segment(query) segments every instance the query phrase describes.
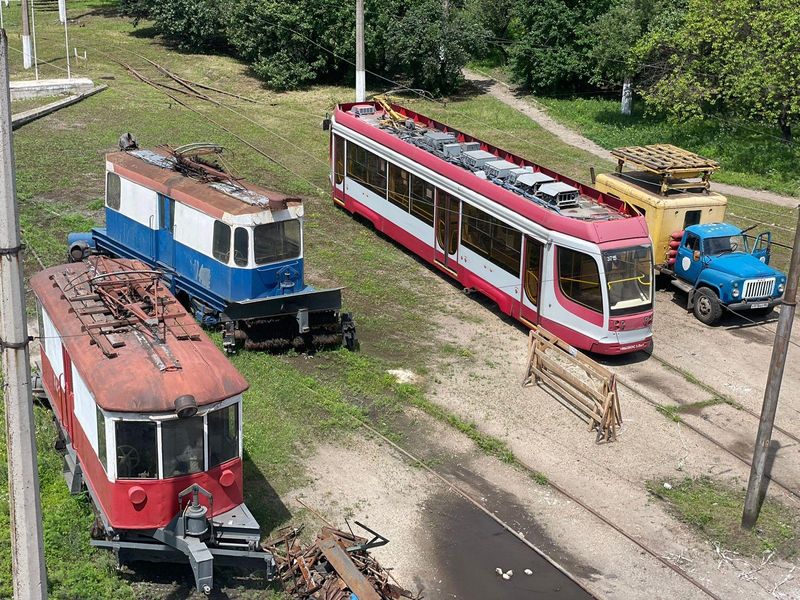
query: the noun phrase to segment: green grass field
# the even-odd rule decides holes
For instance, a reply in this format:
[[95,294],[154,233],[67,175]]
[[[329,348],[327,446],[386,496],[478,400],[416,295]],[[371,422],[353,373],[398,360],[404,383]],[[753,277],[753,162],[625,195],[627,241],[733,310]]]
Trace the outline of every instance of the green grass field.
[[[316,286],[344,286],[345,309],[355,312],[363,350],[358,356],[339,351],[320,353],[311,362],[302,357],[241,353],[232,360],[252,384],[245,398],[245,497],[267,532],[286,521],[303,521],[304,513],[290,513],[279,499],[305,482],[304,463],[319,441],[349,435],[363,418],[399,441],[405,432],[394,418],[410,407],[418,408],[469,437],[481,450],[508,463],[514,460],[502,442],[484,435],[475,424],[454,417],[425,398],[429,380],[417,385],[399,384],[385,372],[389,368],[407,368],[428,379],[441,360],[470,351],[446,346],[437,317],[449,309],[446,294],[460,294],[456,287],[436,286],[440,277],[404,251],[332,206],[327,190],[328,135],[321,130],[320,121],[336,102],[351,98],[350,82],[277,95],[262,88],[244,65],[228,57],[183,54],[165,47],[145,23],[137,29],[116,15],[116,3],[109,0],[70,1],[71,43],[88,54],[88,62],[73,65],[76,73],[110,85],[108,90],[20,129],[15,134],[18,191],[28,274],[64,260],[66,234],[102,223],[104,153],[116,149],[118,135],[131,131],[143,147],[215,140],[231,150],[228,163],[236,173],[260,184],[306,196],[306,273]],[[61,479],[59,456],[51,449],[55,431],[44,408],[36,409],[50,591],[53,598],[151,598],[151,590],[136,575],[115,572],[112,558],[87,546],[92,512],[86,499],[70,497]],[[523,116],[489,97],[466,95],[445,105],[409,99],[411,106],[586,182],[589,164],[598,164],[589,154],[563,144]],[[258,104],[235,100],[229,108],[193,103],[202,115],[192,113],[157,91],[133,78],[119,62],[140,68],[145,62],[133,52],[153,59],[185,77],[257,99]],[[57,77],[64,62],[62,31],[53,12],[37,14],[37,41],[43,76]],[[6,472],[4,459],[0,465],[0,598],[10,595]],[[14,48],[20,49],[18,10],[13,4],[4,12]],[[277,165],[203,118],[210,117],[281,163]],[[11,73],[24,78],[20,53],[11,51]],[[767,210],[755,203],[740,210]],[[236,589],[232,596],[247,597],[247,590]],[[472,314],[455,314],[461,320],[475,319]]]
[[661,143],[675,144],[719,161],[723,168],[713,176],[715,180],[754,189],[766,189],[790,195],[800,196],[800,146],[785,144],[780,139],[778,130],[754,123],[744,123],[731,119],[709,117],[701,121],[685,123],[673,123],[659,116],[645,113],[643,101],[637,99],[632,117],[620,115],[618,98],[573,98],[537,97],[536,101],[545,106],[551,116],[578,131],[604,148]]

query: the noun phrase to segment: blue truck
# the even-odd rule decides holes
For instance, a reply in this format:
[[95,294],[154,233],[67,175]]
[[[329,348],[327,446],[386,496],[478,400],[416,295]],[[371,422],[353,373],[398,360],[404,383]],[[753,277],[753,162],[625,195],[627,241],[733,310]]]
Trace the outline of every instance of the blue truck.
[[673,233],[670,242],[670,259],[667,264],[656,267],[657,272],[671,278],[673,286],[687,293],[687,309],[692,310],[696,318],[705,324],[710,325],[718,321],[726,309],[738,313],[761,316],[769,314],[782,298],[786,283],[786,275],[769,265],[771,242],[771,234],[766,232],[754,237],[734,225],[723,223],[689,225],[685,230]]

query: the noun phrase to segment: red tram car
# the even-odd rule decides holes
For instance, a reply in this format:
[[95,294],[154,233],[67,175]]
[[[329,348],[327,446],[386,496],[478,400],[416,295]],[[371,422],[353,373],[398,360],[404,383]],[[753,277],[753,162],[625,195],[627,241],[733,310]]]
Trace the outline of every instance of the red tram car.
[[242,449],[242,394],[249,385],[164,286],[157,271],[138,261],[96,256],[87,261],[49,268],[31,277],[31,286],[36,297],[42,342],[40,370],[43,390],[53,409],[60,435],[59,446],[65,452],[65,477],[72,494],[87,489],[98,516],[91,544],[115,551],[121,562],[140,560],[190,562],[198,591],[211,592],[214,564],[240,566],[273,574],[274,558],[260,547],[260,527],[243,501]]
[[645,219],[616,197],[603,194],[544,167],[401,106],[377,101],[338,105],[331,119],[331,177],[333,201],[349,212],[366,218],[380,231],[458,281],[467,289],[477,291],[495,301],[500,310],[530,327],[543,326],[577,348],[603,354],[621,354],[643,350],[652,344],[651,324],[653,319],[652,250]]

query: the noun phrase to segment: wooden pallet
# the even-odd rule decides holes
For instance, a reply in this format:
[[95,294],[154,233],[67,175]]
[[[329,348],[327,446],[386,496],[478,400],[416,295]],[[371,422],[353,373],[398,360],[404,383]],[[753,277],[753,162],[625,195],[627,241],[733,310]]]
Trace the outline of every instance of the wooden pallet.
[[[717,161],[703,157],[697,154],[670,144],[657,144],[653,145],[625,147],[613,149],[610,153],[618,159],[616,171],[622,173],[623,166],[626,162],[633,166],[655,174],[661,177],[661,194],[666,194],[670,189],[677,190],[697,189],[708,190],[710,185],[709,181],[712,173],[719,169],[720,165]],[[688,179],[699,179],[699,181],[685,181]]]
[[[615,375],[556,336],[541,328],[530,331],[528,350],[528,357],[526,373],[523,382],[523,388],[544,383],[554,390],[582,416],[588,423],[590,431],[597,430],[597,441],[617,441],[617,429],[622,423],[622,419]],[[578,369],[583,372],[583,377],[577,374]]]

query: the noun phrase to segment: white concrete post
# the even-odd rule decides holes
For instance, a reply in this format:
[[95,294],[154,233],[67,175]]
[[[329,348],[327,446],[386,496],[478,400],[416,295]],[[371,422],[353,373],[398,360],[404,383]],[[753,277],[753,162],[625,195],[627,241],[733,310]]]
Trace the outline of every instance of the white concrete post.
[[23,280],[21,242],[17,209],[10,101],[7,37],[3,29],[0,33],[0,348],[2,355],[5,413],[11,531],[12,576],[15,600],[43,599],[47,597],[47,588],[44,558],[38,469],[31,389],[27,324]]
[[364,33],[364,0],[356,0],[356,102],[365,102],[365,78]]
[[623,84],[621,104],[621,112],[623,115],[630,116],[632,112],[632,90],[630,78],[626,77]]

